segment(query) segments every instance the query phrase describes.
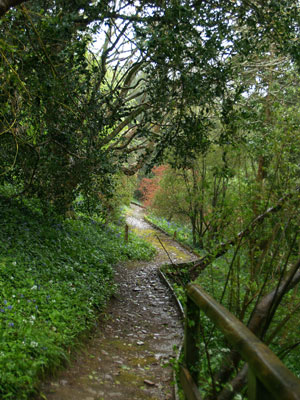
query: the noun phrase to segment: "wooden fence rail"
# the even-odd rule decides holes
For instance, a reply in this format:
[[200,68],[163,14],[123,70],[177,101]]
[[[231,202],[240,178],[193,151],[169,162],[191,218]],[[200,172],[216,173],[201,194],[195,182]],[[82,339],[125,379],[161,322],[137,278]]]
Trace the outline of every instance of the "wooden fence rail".
[[285,366],[273,352],[230,312],[205,292],[199,285],[193,284],[187,285],[187,301],[185,331],[184,354],[184,364],[180,369],[180,380],[185,396],[187,400],[202,400],[196,383],[201,362],[199,349],[200,333],[200,313],[199,309],[206,314],[215,325],[223,334],[226,339],[248,364],[248,400],[300,400],[300,380],[289,370]]

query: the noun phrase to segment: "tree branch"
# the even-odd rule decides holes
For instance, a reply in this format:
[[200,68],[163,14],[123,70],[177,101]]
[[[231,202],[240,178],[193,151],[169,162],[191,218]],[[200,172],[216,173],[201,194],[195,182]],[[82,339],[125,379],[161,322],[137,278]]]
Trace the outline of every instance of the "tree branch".
[[290,193],[282,197],[275,206],[269,208],[263,213],[258,216],[249,224],[247,228],[242,231],[234,238],[224,243],[221,243],[215,250],[213,254],[211,253],[205,256],[199,260],[193,263],[193,265],[190,271],[192,279],[196,279],[200,272],[204,270],[212,261],[222,256],[228,251],[231,246],[241,241],[243,238],[251,233],[255,227],[263,222],[265,218],[280,210],[288,199],[290,199],[294,194],[299,192],[300,188],[296,188],[296,192]]
[[100,144],[102,146],[106,145],[107,144],[119,134],[126,126],[128,124],[136,117],[148,108],[150,108],[150,105],[149,105],[144,104],[133,111],[132,111],[130,115],[125,119],[114,129],[112,133],[105,137]]
[[[268,318],[269,313],[274,304],[278,306],[283,297],[299,283],[300,279],[300,260],[299,258],[279,286],[274,289],[260,300],[252,314],[251,318],[248,324],[248,328],[257,336],[260,337],[263,331]],[[241,389],[246,382],[245,366],[230,383],[232,390],[225,388],[221,391],[218,397],[218,400],[228,400],[232,399],[235,393]],[[225,367],[220,369],[216,378],[220,382],[224,382],[231,372],[234,366],[229,364],[229,360],[236,364],[238,363],[241,357],[236,351],[232,351],[227,359]]]

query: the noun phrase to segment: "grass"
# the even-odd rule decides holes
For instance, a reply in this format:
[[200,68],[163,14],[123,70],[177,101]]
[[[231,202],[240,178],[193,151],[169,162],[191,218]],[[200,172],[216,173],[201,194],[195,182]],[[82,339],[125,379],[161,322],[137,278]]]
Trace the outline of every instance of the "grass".
[[94,326],[100,312],[115,289],[113,282],[113,264],[123,260],[133,259],[150,259],[154,252],[152,247],[132,234],[128,243],[124,243],[123,228],[112,225],[105,226],[98,220],[82,216],[75,220],[63,220],[56,216],[45,218],[36,204],[9,203],[0,201],[0,396],[2,400],[29,399],[37,389],[39,381],[44,375],[55,371],[68,361],[70,350],[79,344],[81,335]]
[[180,242],[189,246],[193,248],[193,243],[192,232],[190,228],[186,225],[183,225],[174,221],[169,221],[163,217],[159,217],[153,214],[148,214],[145,218],[162,229],[171,236],[175,236],[174,235],[176,231],[176,239]]

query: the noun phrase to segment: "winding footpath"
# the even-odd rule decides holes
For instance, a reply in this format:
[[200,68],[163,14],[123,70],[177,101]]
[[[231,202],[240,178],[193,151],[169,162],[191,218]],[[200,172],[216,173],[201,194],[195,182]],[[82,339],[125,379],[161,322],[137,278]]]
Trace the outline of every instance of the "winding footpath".
[[116,282],[118,286],[117,294],[113,297],[108,306],[103,317],[99,318],[98,326],[86,343],[84,349],[78,352],[68,369],[64,371],[54,380],[45,383],[42,389],[43,397],[39,399],[56,400],[107,400],[111,399],[134,400],[144,400],[174,399],[173,371],[169,361],[176,356],[174,349],[180,345],[183,333],[180,314],[169,290],[161,281],[158,274],[158,269],[162,264],[170,262],[168,256],[162,248],[157,236],[167,250],[173,262],[185,262],[196,258],[171,239],[151,226],[143,220],[143,209],[133,205],[127,219],[130,229],[152,243],[157,249],[157,256],[151,262],[127,262],[116,266]]

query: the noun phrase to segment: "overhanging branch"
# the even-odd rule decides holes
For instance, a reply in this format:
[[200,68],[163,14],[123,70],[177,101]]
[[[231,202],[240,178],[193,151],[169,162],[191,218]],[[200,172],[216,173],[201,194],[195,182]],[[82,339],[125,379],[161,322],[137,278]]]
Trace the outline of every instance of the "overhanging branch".
[[193,263],[193,266],[190,271],[192,278],[196,279],[200,272],[206,268],[212,261],[222,256],[228,251],[230,247],[240,242],[243,238],[247,236],[253,231],[256,226],[261,224],[265,219],[267,217],[280,210],[284,205],[286,201],[295,195],[299,193],[300,188],[297,188],[295,192],[287,194],[281,198],[275,206],[269,208],[263,213],[258,216],[250,223],[248,227],[239,233],[238,233],[236,237],[224,243],[221,243],[215,250],[213,254],[209,254],[205,256],[199,260]]

